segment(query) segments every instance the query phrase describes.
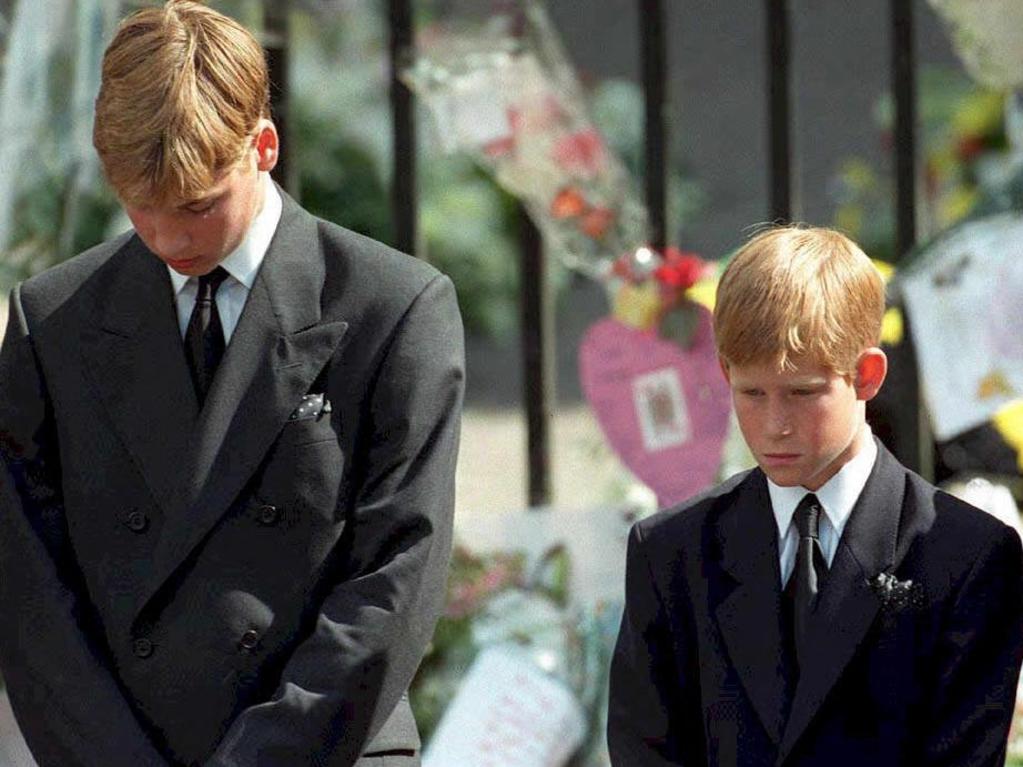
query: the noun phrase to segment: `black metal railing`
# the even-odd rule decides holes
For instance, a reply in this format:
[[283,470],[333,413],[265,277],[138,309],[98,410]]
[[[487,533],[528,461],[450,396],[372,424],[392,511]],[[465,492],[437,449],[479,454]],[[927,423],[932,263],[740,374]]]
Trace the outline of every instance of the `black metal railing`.
[[[553,398],[553,323],[542,243],[538,231],[523,215],[520,242],[522,257],[521,321],[524,406],[527,424],[528,499],[531,506],[545,505],[551,501],[550,417]],[[645,197],[649,212],[651,244],[659,248],[667,243],[667,175],[670,141],[666,123],[668,62],[665,43],[666,11],[664,0],[638,0],[641,64],[645,102]],[[912,0],[891,0],[892,86],[895,97],[896,252],[898,260],[910,252],[916,243],[915,76]],[[797,217],[792,194],[791,45],[788,0],[766,0],[768,130],[770,197],[765,206],[772,221],[783,222]],[[393,198],[396,243],[401,249],[420,256],[417,238],[416,146],[413,96],[395,75],[391,85],[394,122],[394,181]],[[889,445],[906,466],[927,474],[932,471],[931,446],[920,401],[915,360],[908,337],[893,362],[903,367],[897,379],[899,406]],[[388,0],[392,72],[396,72],[414,53],[412,0]]]

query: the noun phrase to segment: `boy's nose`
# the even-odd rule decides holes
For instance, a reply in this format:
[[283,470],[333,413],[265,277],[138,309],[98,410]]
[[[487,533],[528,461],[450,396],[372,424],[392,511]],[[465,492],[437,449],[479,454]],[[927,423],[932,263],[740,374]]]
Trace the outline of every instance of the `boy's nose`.
[[787,408],[775,406],[770,408],[767,421],[769,431],[772,436],[785,436],[791,432],[791,420]]

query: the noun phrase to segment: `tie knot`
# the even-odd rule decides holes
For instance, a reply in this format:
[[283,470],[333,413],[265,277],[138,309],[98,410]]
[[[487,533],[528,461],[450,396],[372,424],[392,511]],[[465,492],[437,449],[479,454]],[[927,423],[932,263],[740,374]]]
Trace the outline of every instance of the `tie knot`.
[[800,538],[809,538],[819,539],[819,525],[821,509],[818,499],[814,494],[807,494],[800,502],[794,513],[794,519]]
[[221,266],[218,266],[208,274],[199,277],[199,296],[202,298],[211,298],[215,296],[220,286],[229,275],[227,271]]

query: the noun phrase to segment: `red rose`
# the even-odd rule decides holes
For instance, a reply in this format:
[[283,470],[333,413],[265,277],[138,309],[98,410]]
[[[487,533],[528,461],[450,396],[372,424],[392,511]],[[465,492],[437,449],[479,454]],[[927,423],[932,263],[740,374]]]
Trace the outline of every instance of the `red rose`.
[[686,253],[674,247],[667,247],[664,252],[662,264],[655,269],[653,273],[656,279],[667,287],[684,291],[693,286],[701,277],[706,267],[705,262],[693,253]]

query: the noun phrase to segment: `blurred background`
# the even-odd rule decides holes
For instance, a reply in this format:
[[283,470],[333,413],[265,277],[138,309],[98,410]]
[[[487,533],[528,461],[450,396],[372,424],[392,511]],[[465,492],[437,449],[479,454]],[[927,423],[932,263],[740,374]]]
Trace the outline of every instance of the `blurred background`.
[[[260,32],[275,64],[275,104],[284,130],[282,185],[315,214],[426,258],[455,281],[466,329],[468,381],[455,515],[463,547],[455,555],[449,610],[419,684],[417,712],[431,735],[480,649],[514,635],[532,648],[530,663],[572,689],[583,716],[575,764],[601,764],[599,715],[604,661],[615,630],[627,523],[663,504],[670,494],[639,478],[645,468],[613,433],[594,376],[579,363],[595,326],[636,313],[615,302],[643,281],[622,273],[645,263],[632,249],[656,240],[629,242],[628,253],[603,246],[585,252],[586,269],[560,252],[554,230],[565,209],[541,208],[502,174],[501,155],[452,144],[452,122],[438,118],[438,83],[463,76],[490,54],[494,18],[513,18],[524,6],[545,11],[526,19],[576,138],[594,132],[605,164],[579,181],[583,192],[609,166],[612,185],[623,197],[621,218],[649,201],[651,76],[664,102],[660,152],[661,210],[643,214],[664,227],[657,251],[673,246],[700,266],[699,281],[712,286],[720,265],[757,225],[780,218],[839,227],[897,273],[914,261],[924,273],[944,257],[927,249],[967,222],[1020,209],[1017,84],[964,67],[953,2],[688,0],[681,2],[548,0],[543,5],[477,0],[292,0],[222,0],[208,3]],[[129,227],[102,177],[90,143],[101,53],[123,14],[145,3],[122,0],[0,0],[0,287],[5,293],[19,281]],[[999,411],[951,434],[922,409],[916,356],[901,313],[906,297],[893,289],[889,342],[896,363],[889,392],[872,414],[876,432],[894,443],[904,460],[939,481],[985,479],[982,491],[1011,505],[1019,490],[1019,434],[1014,407],[1017,381],[1005,372]],[[913,143],[907,146],[897,124],[895,6],[910,20]],[[780,69],[787,88],[787,215],[778,214],[770,93]],[[733,433],[720,426],[712,443],[712,467],[690,492],[747,463]],[[911,159],[912,237],[899,232],[896,170],[898,153]],[[411,248],[393,194],[410,162],[415,180]],[[415,91],[412,101],[405,171],[395,155],[394,105]],[[993,310],[975,299],[955,320],[960,331]],[[404,6],[416,46],[391,51]],[[466,56],[430,54],[455,39],[473,42]],[[539,284],[538,310],[523,310],[524,280]],[[782,58],[769,32],[780,8],[784,21]],[[1023,51],[1023,33],[1006,24],[1009,55]],[[547,242],[547,259],[528,261],[539,237]],[[651,46],[663,54],[662,67],[650,75]],[[527,447],[537,428],[546,432],[542,450]],[[685,322],[700,324],[696,295]],[[691,326],[679,347],[697,349]]]

